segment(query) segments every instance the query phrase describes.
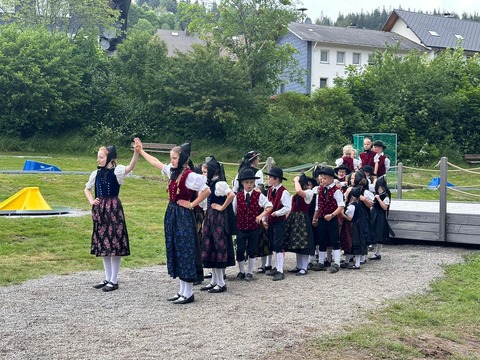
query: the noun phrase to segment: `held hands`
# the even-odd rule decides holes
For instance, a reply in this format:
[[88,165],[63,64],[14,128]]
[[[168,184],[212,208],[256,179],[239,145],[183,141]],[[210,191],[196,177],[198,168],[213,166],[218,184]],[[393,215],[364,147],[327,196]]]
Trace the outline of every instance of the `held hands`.
[[143,145],[139,138],[137,137],[135,137],[134,140],[135,145],[134,146],[134,150],[136,153],[140,153],[143,149]]

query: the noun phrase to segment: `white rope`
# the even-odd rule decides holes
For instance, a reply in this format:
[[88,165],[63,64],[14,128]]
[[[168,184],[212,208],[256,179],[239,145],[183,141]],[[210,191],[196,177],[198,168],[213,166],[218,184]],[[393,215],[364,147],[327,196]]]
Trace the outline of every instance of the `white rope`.
[[472,171],[468,169],[465,169],[455,165],[449,162],[447,162],[448,165],[453,167],[459,169],[459,171],[463,171],[474,174],[480,175],[480,173],[478,172]]

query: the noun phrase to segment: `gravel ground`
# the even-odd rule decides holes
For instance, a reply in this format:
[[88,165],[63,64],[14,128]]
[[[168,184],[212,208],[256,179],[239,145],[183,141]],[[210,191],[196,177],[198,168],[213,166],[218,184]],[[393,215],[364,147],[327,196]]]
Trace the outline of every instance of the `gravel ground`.
[[[287,273],[284,281],[274,282],[266,275],[256,275],[251,283],[235,280],[236,268],[227,268],[227,292],[218,294],[201,293],[195,286],[195,303],[174,306],[165,299],[178,291],[178,281],[169,279],[164,265],[134,270],[120,269],[119,290],[109,293],[94,289],[92,285],[103,279],[103,271],[85,272],[62,276],[49,276],[19,285],[0,288],[0,359],[233,359],[260,359],[312,337],[340,333],[346,318],[349,325],[366,321],[367,313],[380,308],[387,301],[426,291],[430,282],[443,274],[442,265],[463,262],[463,256],[475,250],[421,245],[392,245],[384,247],[381,261],[370,261],[359,270],[342,270],[337,274],[310,271],[306,276],[300,277]],[[294,253],[286,256],[285,269],[294,267]],[[353,297],[354,289],[361,290]]]

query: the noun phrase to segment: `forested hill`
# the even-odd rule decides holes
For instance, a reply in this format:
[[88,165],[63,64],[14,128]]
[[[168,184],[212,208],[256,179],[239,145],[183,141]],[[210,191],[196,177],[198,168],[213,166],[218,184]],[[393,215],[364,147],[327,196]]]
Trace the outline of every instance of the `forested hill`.
[[[387,20],[393,9],[385,9],[385,7],[381,10],[378,8],[370,12],[352,13],[345,15],[340,13],[335,21],[321,14],[320,17],[315,20],[315,24],[320,25],[327,25],[340,27],[355,26],[359,28],[364,28],[374,30],[381,30]],[[476,21],[480,21],[480,13],[470,14],[464,13],[460,15],[453,13],[448,15],[460,19]],[[443,15],[436,10],[432,12],[426,12],[427,14],[438,15]]]

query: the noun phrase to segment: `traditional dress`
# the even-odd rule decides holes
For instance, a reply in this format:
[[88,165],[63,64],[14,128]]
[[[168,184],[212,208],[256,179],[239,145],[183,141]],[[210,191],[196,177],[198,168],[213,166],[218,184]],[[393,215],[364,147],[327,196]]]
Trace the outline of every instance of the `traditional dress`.
[[305,190],[306,198],[303,198],[297,194],[292,196],[292,209],[287,219],[285,233],[285,250],[299,254],[311,255],[315,255],[315,246],[310,216],[309,215],[310,205],[313,199],[314,195],[312,190]]
[[[185,169],[176,180],[170,180],[168,187],[169,201],[164,220],[166,250],[167,260],[167,267],[169,275],[173,278],[177,277],[186,282],[190,282],[203,281],[203,270],[201,258],[201,248],[198,240],[197,233],[195,216],[193,211],[177,204],[177,200],[185,200],[190,201],[193,191],[201,192],[207,188],[205,176],[196,174],[189,169]],[[170,179],[171,171],[171,165],[167,165],[163,167],[163,171]]]
[[98,256],[126,256],[130,255],[129,240],[122,203],[118,197],[121,185],[126,176],[125,170],[126,166],[120,165],[109,169],[106,167],[96,170],[91,174],[89,180],[86,185],[87,190],[95,186],[95,197],[99,199],[100,203],[92,207],[93,230],[91,242],[91,254]]
[[[372,223],[374,230],[373,244],[386,244],[390,241],[390,236],[394,237],[395,235],[388,222],[387,217],[387,211],[382,208],[378,201],[375,201],[371,213],[371,217]],[[386,192],[380,194],[380,198],[387,206],[391,202]]]
[[226,209],[223,212],[212,209],[211,205],[215,203],[222,206],[226,200],[227,195],[232,191],[225,181],[217,181],[210,184],[211,194],[208,199],[208,205],[203,226],[202,260],[205,267],[212,268],[224,268],[235,265],[233,244],[232,235],[233,231],[231,218],[233,214]]

